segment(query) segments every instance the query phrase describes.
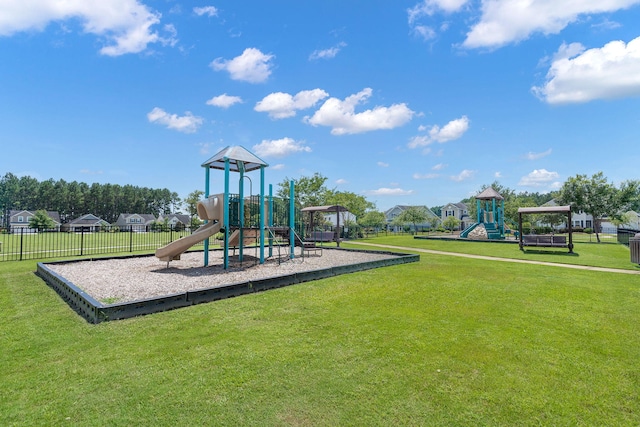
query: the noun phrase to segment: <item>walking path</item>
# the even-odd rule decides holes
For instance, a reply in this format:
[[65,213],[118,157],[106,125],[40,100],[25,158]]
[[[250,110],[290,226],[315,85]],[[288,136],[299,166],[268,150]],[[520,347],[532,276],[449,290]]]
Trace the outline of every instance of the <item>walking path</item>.
[[539,261],[526,260],[506,258],[467,254],[442,251],[410,247],[405,247],[353,241],[347,242],[351,244],[377,247],[398,250],[406,250],[439,255],[452,256],[467,258],[495,261],[527,264],[542,265],[547,266],[573,269],[594,271],[634,275],[640,275],[640,271],[611,268],[589,266],[568,264],[555,263]]

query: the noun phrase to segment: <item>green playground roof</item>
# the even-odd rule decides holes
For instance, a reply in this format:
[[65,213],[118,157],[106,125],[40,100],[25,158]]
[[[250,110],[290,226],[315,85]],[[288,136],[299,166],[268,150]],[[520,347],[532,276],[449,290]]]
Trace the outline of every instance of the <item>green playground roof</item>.
[[247,172],[255,170],[261,167],[267,167],[268,164],[242,146],[228,146],[221,150],[201,165],[203,167],[207,167],[221,170],[225,170],[225,166],[226,160],[229,160],[229,165],[230,171],[239,172],[242,166],[240,165],[244,165],[244,171]]

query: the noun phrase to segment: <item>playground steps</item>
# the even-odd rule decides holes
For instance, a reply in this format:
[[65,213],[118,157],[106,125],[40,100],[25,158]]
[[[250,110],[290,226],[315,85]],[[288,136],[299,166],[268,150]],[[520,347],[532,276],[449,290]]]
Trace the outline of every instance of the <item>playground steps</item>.
[[495,223],[485,223],[485,231],[486,229],[488,239],[500,239],[502,238],[500,233],[498,229],[497,228]]
[[[258,244],[259,240],[259,230],[254,228],[244,228],[243,231],[243,246],[249,246]],[[240,239],[240,229],[236,229],[229,237],[229,247],[239,247]],[[221,246],[224,246],[224,243],[221,243]]]

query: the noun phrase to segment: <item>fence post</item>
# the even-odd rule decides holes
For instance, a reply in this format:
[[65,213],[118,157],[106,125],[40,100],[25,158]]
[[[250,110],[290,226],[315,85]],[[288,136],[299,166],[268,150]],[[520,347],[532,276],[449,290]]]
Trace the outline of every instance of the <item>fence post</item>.
[[23,257],[23,242],[24,228],[21,228],[20,248],[20,256],[19,260],[22,261]]
[[80,251],[80,256],[83,256],[84,236],[84,227],[81,227],[81,234]]
[[130,229],[130,234],[129,232],[130,238],[130,253],[133,252],[132,242],[133,238],[133,227],[131,224]]

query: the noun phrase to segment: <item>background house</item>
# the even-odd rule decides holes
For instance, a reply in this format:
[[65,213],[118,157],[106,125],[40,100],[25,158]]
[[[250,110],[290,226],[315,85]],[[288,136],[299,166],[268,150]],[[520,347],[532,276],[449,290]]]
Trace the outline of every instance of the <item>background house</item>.
[[[415,207],[424,209],[429,219],[425,223],[416,224],[418,229],[426,229],[430,228],[436,224],[439,220],[438,216],[433,213],[427,206],[421,205],[417,206],[405,205],[397,205],[384,212],[385,217],[387,224],[388,229],[392,231],[401,231],[404,226],[394,225],[392,224],[395,219],[403,212],[412,207]],[[412,223],[409,227],[413,228]]]
[[118,218],[114,225],[120,228],[120,230],[130,230],[138,232],[143,232],[148,231],[152,223],[156,221],[156,217],[152,214],[137,214],[121,213]]
[[[581,211],[575,212],[572,207],[571,217],[572,219],[572,227],[577,229],[592,228],[594,227],[594,223],[592,215],[586,213]],[[556,199],[552,199],[548,202],[543,204],[542,207],[553,206],[558,206]],[[555,228],[560,229],[564,229],[566,226],[563,224]]]
[[101,230],[103,226],[108,226],[109,223],[96,216],[92,214],[86,214],[65,224],[61,226],[62,231],[79,232],[97,232]]
[[460,221],[459,230],[463,230],[474,222],[469,216],[468,207],[465,203],[461,202],[457,203],[449,203],[441,208],[441,220],[444,221],[447,217],[452,216]]
[[[344,226],[350,222],[354,224],[357,220],[355,215],[347,211],[339,212],[340,218],[340,226]],[[337,226],[337,213],[327,213],[323,214],[325,221],[329,223],[333,226]]]
[[172,228],[182,228],[180,227],[189,228],[191,225],[191,216],[184,214],[169,214],[171,215],[160,216],[156,222],[164,225],[166,222],[166,225]]
[[[11,210],[9,213],[9,232],[13,233],[22,231],[25,232],[36,232],[37,230],[29,228],[29,219],[35,215],[35,211],[19,210]],[[53,220],[55,224],[53,228],[57,231],[59,231],[61,225],[59,213],[56,211],[46,211],[48,216]]]

